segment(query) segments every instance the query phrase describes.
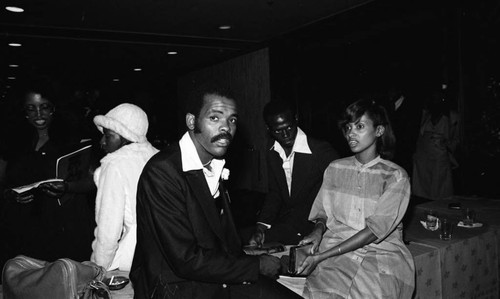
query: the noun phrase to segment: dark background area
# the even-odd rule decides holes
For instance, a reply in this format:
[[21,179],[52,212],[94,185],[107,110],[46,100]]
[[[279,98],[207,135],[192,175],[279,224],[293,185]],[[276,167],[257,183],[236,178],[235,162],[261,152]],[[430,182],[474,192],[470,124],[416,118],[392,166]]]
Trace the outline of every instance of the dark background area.
[[460,166],[455,172],[456,193],[489,197],[499,197],[500,191],[496,186],[498,180],[495,173],[500,165],[499,154],[500,113],[499,42],[499,1],[487,1],[479,3],[469,1],[441,1],[437,3],[421,2],[411,5],[404,1],[398,2],[377,1],[357,9],[347,12],[312,35],[307,32],[297,32],[293,37],[280,39],[271,46],[271,63],[272,85],[277,93],[293,98],[299,104],[302,124],[311,135],[327,139],[343,154],[349,154],[336,123],[337,116],[345,105],[360,97],[368,97],[386,103],[392,90],[401,90],[406,96],[406,100],[414,102],[420,108],[429,98],[430,94],[446,85],[445,95],[452,108],[460,112],[461,122],[460,135],[461,141],[457,154]]
[[[274,95],[296,102],[300,112],[300,125],[308,134],[330,141],[343,156],[349,154],[336,123],[338,115],[345,105],[360,97],[369,97],[381,101],[388,101],[390,90],[401,89],[410,101],[422,105],[433,91],[446,84],[446,98],[460,114],[462,122],[458,156],[460,167],[455,171],[457,193],[481,196],[498,197],[500,192],[496,186],[495,170],[500,166],[500,54],[500,1],[493,0],[477,1],[334,1],[335,5],[321,0],[314,8],[301,1],[285,2],[268,0],[260,2],[243,1],[240,7],[230,6],[228,1],[210,1],[210,5],[194,1],[161,3],[157,1],[144,1],[143,7],[132,1],[110,2],[102,7],[102,15],[90,13],[101,4],[95,1],[69,7],[61,1],[26,1],[37,13],[28,12],[19,20],[4,11],[0,14],[1,41],[0,94],[3,128],[7,127],[9,103],[15,100],[11,91],[16,83],[7,77],[15,75],[19,79],[33,73],[43,73],[56,78],[68,96],[68,103],[92,106],[95,113],[104,113],[118,103],[126,101],[137,103],[147,111],[151,120],[150,139],[165,144],[175,141],[184,128],[178,124],[177,79],[188,73],[264,47],[270,50],[271,89]],[[232,31],[222,33],[214,28],[220,23],[236,23]],[[22,41],[22,49],[5,46],[10,41]],[[165,55],[166,50],[179,50],[179,55],[171,56]],[[133,67],[142,67],[142,72],[132,72]],[[8,67],[12,63],[20,64],[16,69]],[[53,12],[43,11],[58,5]]]

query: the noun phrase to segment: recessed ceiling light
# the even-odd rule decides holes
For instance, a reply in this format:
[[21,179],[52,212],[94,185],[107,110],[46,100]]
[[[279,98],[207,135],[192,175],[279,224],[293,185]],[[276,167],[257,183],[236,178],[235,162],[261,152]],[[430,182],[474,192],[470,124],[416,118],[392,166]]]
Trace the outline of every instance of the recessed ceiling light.
[[176,51],[168,51],[167,54],[170,55],[176,55],[179,53]]
[[7,45],[14,47],[19,47],[23,45],[20,43],[10,43]]
[[24,9],[20,7],[10,6],[6,6],[5,9],[11,12],[15,12],[17,13],[24,12]]
[[17,78],[13,76],[9,76],[8,78],[7,76],[7,79],[14,80]]
[[20,66],[16,64],[9,64],[9,67],[16,68]]
[[121,81],[117,78],[115,78],[111,81],[117,82]]
[[220,30],[227,30],[232,28],[231,25],[222,25],[218,27]]
[[142,69],[140,68],[134,68],[133,70],[137,72],[142,71]]

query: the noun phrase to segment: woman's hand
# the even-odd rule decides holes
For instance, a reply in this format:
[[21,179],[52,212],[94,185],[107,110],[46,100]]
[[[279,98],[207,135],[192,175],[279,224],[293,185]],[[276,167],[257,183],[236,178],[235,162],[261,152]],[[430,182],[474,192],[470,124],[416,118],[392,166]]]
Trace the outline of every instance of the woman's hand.
[[59,198],[63,196],[67,191],[68,187],[68,185],[66,181],[56,181],[54,182],[47,182],[42,184],[38,187],[41,192],[46,195],[53,198]]
[[315,255],[311,255],[306,257],[306,258],[298,268],[297,270],[297,274],[303,276],[307,276],[312,273],[320,261],[319,256]]
[[19,203],[24,204],[32,202],[34,199],[34,194],[30,192],[28,192],[24,194],[19,194],[11,189],[8,189],[4,191],[4,198],[8,200],[14,200]]

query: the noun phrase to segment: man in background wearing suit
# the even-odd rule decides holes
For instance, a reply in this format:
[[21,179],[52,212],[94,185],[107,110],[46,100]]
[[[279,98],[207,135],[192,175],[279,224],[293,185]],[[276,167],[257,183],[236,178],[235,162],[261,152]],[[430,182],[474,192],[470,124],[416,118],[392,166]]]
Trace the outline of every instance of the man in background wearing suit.
[[250,256],[243,253],[230,210],[228,196],[221,179],[224,178],[224,156],[236,131],[238,117],[236,104],[233,97],[220,89],[202,89],[195,97],[185,119],[188,130],[177,144],[172,145],[151,158],[145,167],[138,184],[137,205],[137,246],[130,275],[134,289],[135,298],[301,298],[275,280],[280,268],[280,259],[270,255]]
[[298,121],[296,112],[292,105],[282,100],[274,100],[265,105],[263,113],[268,131],[274,142],[267,154],[268,176],[268,186],[269,190],[265,197],[263,206],[258,217],[255,230],[248,244],[260,246],[265,242],[277,242],[288,245],[295,245],[314,228],[314,224],[308,221],[308,216],[313,202],[321,186],[324,172],[329,163],[338,158],[338,155],[328,142],[320,141],[307,136],[297,125]]

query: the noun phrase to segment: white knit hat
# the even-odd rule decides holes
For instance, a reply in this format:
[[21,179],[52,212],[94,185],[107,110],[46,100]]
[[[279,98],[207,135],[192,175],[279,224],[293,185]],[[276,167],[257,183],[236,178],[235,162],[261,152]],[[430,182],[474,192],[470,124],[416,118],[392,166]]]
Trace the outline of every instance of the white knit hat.
[[146,136],[149,124],[147,114],[142,109],[135,105],[127,103],[119,105],[112,109],[105,115],[96,115],[93,120],[99,131],[103,134],[103,128],[106,128],[115,132],[131,142],[141,143],[147,141]]

